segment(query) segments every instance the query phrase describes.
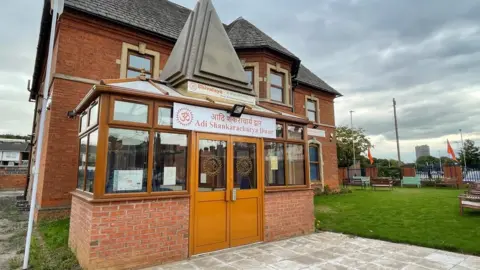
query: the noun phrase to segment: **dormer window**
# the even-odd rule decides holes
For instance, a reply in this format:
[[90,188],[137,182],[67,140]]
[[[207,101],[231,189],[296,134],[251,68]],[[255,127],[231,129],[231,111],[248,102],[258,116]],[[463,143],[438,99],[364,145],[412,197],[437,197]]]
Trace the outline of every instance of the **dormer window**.
[[286,103],[284,102],[285,90],[285,78],[284,74],[271,71],[270,76],[270,94],[271,100],[276,101],[274,102]]

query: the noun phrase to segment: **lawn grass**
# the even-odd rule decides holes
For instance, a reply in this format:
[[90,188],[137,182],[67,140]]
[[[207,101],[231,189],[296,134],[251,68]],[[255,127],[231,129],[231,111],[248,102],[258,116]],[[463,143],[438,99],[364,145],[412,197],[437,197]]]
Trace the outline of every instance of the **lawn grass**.
[[30,263],[33,269],[44,270],[71,269],[81,269],[79,266],[75,256],[68,247],[69,225],[69,219],[46,222],[40,222],[37,227],[34,236],[32,239]]
[[463,190],[447,189],[419,188],[397,188],[392,191],[385,191],[355,190],[349,194],[325,196],[315,196],[315,214],[321,230],[325,230],[345,233],[364,237],[380,239],[459,252],[480,255],[480,211],[470,211],[466,209],[464,216],[459,216],[459,201],[457,197]]

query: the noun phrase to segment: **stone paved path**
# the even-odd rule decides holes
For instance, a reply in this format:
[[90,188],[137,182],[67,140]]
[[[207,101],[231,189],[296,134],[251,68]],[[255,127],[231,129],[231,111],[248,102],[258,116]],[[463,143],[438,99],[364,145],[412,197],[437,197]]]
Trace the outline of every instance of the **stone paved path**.
[[329,270],[340,269],[365,269],[369,270],[384,269],[396,269],[413,270],[442,269],[467,270],[480,269],[480,257],[472,256],[432,249],[349,236],[341,234],[323,232],[321,233],[270,243],[263,243],[196,256],[186,261],[150,268],[143,270],[186,269],[285,269],[291,270],[300,269],[325,269]]

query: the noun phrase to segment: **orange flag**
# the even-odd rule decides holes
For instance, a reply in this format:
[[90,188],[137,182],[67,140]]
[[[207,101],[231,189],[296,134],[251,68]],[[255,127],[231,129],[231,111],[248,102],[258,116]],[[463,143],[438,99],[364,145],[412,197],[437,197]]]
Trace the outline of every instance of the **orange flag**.
[[373,157],[371,153],[370,146],[368,149],[368,157],[370,161],[370,162],[372,166],[374,162]]
[[458,160],[456,158],[455,153],[448,140],[447,141],[447,149],[448,155],[449,153],[452,159],[453,160],[458,162]]

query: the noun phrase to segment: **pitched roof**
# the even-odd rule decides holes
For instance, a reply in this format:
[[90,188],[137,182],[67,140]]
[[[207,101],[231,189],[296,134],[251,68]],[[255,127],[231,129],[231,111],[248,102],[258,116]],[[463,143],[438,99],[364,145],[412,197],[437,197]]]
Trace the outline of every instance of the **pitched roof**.
[[176,40],[180,33],[187,19],[191,12],[191,10],[166,0],[65,0],[65,6],[113,21],[122,23],[164,36]]
[[0,141],[0,151],[6,151],[21,152],[25,152],[29,151],[29,143],[25,142],[12,142]]
[[301,63],[297,77],[297,81],[302,84],[304,84],[308,86],[321,89],[332,94],[334,94],[337,96],[341,96],[343,95],[329,85],[324,81],[317,76],[311,71],[303,65]]
[[[191,10],[167,0],[65,0],[65,5],[68,10],[68,8],[106,19],[118,23],[123,24],[149,32],[153,34],[159,35],[175,42],[187,20]],[[233,45],[237,49],[248,48],[268,48],[283,54],[294,59],[297,67],[300,60],[292,53],[248,21],[240,17],[229,25],[224,25]],[[49,4],[47,0],[44,7],[35,67],[33,78],[33,82],[32,89],[37,90],[39,86],[40,75],[42,66],[44,60],[50,26],[51,15],[49,13]],[[338,93],[309,70],[301,66],[297,80],[314,88],[318,88],[329,92],[332,91]],[[33,98],[33,92],[30,97]]]
[[227,33],[234,47],[239,49],[244,48],[250,48],[267,47],[291,57],[295,59],[299,59],[295,55],[281,45],[244,18],[240,17],[227,26]]

